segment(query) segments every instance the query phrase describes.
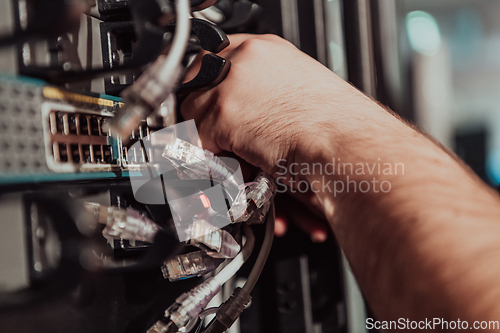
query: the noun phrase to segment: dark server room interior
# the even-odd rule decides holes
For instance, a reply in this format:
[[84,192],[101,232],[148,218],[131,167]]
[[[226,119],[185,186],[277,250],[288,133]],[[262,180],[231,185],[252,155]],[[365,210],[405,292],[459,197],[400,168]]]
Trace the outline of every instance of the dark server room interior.
[[[379,262],[360,278],[361,266],[349,264],[352,257],[342,235],[328,228],[329,212],[320,213],[323,225],[316,228],[317,213],[306,209],[302,187],[280,182],[278,169],[296,170],[275,160],[275,174],[250,165],[247,157],[206,147],[207,126],[183,108],[195,98],[228,84],[238,74],[247,73],[237,61],[244,49],[234,44],[245,34],[260,35],[281,46],[270,34],[283,38],[340,78],[406,121],[458,156],[491,190],[500,185],[500,118],[498,114],[500,79],[500,2],[481,0],[0,0],[0,332],[184,333],[215,332],[245,333],[256,332],[358,333],[392,331],[403,315],[386,316],[367,284],[389,267]],[[361,198],[355,209],[368,220],[377,210],[361,213],[371,201]],[[268,97],[257,90],[244,117],[251,120],[253,104]],[[413,320],[427,320],[421,312],[413,317],[403,311],[408,329]],[[248,151],[256,151],[258,137],[246,141]],[[367,228],[366,239],[378,239],[378,231]],[[377,251],[360,241],[366,257]],[[254,87],[240,75],[241,90]],[[253,94],[235,89],[233,99]],[[394,230],[395,241],[412,242],[400,234]],[[330,165],[340,175],[340,157]],[[271,120],[255,112],[255,118],[262,123]],[[411,174],[413,167],[405,162],[403,174]],[[317,103],[304,93],[305,105]],[[309,182],[307,195],[314,194],[314,186]],[[278,143],[280,134],[267,133]],[[391,160],[397,175],[399,161]],[[258,78],[263,84],[272,74]],[[249,121],[237,129],[244,133]],[[327,172],[329,163],[317,167]],[[344,105],[347,113],[356,106]],[[412,285],[401,282],[403,291]],[[327,207],[320,195],[316,201]],[[261,65],[267,62],[264,49]]]

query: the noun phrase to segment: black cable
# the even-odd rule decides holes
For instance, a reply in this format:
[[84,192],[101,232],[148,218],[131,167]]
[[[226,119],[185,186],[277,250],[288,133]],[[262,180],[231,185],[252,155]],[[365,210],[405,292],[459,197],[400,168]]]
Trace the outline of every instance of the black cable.
[[207,326],[203,331],[203,333],[222,333],[232,326],[237,319],[251,300],[250,294],[261,274],[268,257],[273,241],[274,235],[275,217],[274,202],[273,202],[266,217],[266,228],[263,243],[257,259],[253,268],[243,288],[237,288],[231,297],[221,305],[215,317]]
[[274,236],[275,220],[275,213],[274,202],[272,202],[270,209],[266,217],[266,227],[265,234],[262,246],[254,266],[251,271],[245,284],[242,289],[242,293],[250,294],[254,287],[261,274],[270,252],[272,245]]

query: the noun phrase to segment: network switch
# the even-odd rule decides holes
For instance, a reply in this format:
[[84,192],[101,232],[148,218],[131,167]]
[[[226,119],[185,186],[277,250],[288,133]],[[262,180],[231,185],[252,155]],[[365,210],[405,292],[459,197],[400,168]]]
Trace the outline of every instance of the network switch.
[[88,95],[73,93],[48,85],[41,81],[16,77],[0,77],[0,184],[37,181],[50,181],[107,178],[125,177],[130,168],[144,161],[147,154],[141,149],[128,149],[135,142],[148,136],[152,131],[145,123],[130,135],[130,143],[126,146],[106,129],[105,123],[114,116],[124,105],[119,98],[105,95]]
[[42,115],[46,149],[46,157],[49,168],[56,172],[63,172],[112,171],[119,170],[120,164],[120,157],[118,153],[117,141],[107,132],[102,129],[106,119],[114,117],[112,112],[79,109],[72,106],[59,103],[45,102],[42,105]]

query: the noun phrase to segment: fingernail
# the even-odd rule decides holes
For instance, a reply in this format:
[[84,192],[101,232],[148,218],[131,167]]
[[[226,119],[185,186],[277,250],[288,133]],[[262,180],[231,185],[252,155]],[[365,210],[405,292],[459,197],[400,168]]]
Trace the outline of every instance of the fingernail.
[[312,242],[317,243],[321,243],[325,241],[326,241],[327,237],[327,233],[323,231],[316,231],[311,234],[311,238]]

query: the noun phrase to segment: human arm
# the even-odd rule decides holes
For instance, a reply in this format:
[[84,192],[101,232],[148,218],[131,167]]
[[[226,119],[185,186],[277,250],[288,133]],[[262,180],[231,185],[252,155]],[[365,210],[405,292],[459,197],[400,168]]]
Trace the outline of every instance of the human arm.
[[[500,202],[497,195],[451,155],[418,131],[402,121],[290,44],[272,36],[254,38],[238,35],[230,37],[233,46],[222,54],[234,64],[227,78],[217,87],[208,92],[191,94],[182,105],[182,113],[186,119],[195,119],[204,147],[216,152],[230,151],[274,176],[287,186],[303,181],[312,184],[318,201],[330,223],[337,239],[347,256],[364,294],[379,320],[395,320],[401,318],[420,319],[437,317],[449,320],[500,320],[500,306],[496,305],[500,290],[500,241]],[[339,163],[363,164],[384,163],[404,165],[404,174],[389,174],[379,173],[322,175],[309,173],[293,175],[297,170],[290,171],[292,166],[332,163],[334,157]],[[358,185],[364,181],[390,182],[391,191],[375,193],[372,188],[367,192],[334,193],[330,190],[316,187],[323,182],[348,182],[347,176]]]

